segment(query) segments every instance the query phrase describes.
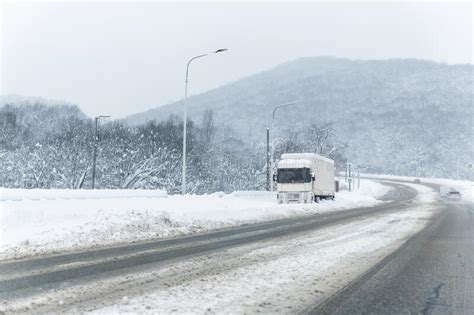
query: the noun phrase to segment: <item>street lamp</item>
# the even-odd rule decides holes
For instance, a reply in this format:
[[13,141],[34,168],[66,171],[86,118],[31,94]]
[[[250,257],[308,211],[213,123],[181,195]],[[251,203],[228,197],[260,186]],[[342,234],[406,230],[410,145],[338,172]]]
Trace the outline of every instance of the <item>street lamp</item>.
[[102,118],[109,118],[110,116],[101,115],[96,117],[95,118],[95,133],[94,138],[93,157],[93,161],[92,180],[92,189],[95,189],[96,165],[97,147],[98,147],[99,139],[99,132],[98,128],[99,120]]
[[[298,103],[302,101],[298,100],[282,104],[275,107],[274,108],[272,112],[271,129],[270,127],[271,137],[271,144],[270,163],[267,163],[267,182],[270,187],[270,191],[273,191],[273,185],[269,184],[271,183],[271,171],[269,170],[273,170],[274,158],[274,135],[273,128],[275,116],[276,111],[281,108],[297,104]],[[268,134],[269,130],[267,128],[267,142],[269,141],[269,137]],[[267,158],[269,154],[268,151],[270,146],[268,144],[267,147]]]
[[186,69],[185,88],[184,104],[183,127],[183,155],[182,160],[183,158],[182,165],[182,195],[186,195],[186,142],[187,120],[187,103],[188,85],[188,81],[189,67],[192,61],[196,59],[204,57],[209,55],[227,51],[227,49],[223,48],[212,52],[196,56],[192,58],[188,61]]

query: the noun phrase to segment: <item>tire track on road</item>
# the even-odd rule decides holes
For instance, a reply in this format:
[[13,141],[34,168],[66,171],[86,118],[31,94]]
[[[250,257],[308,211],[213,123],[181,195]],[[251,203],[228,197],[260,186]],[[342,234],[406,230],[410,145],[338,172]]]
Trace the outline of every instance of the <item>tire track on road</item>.
[[[388,184],[396,188],[396,200],[374,207],[347,210],[324,214],[275,221],[175,239],[161,240],[105,249],[80,252],[27,260],[6,262],[0,263],[0,274],[9,275],[9,279],[0,281],[0,298],[5,300],[39,294],[43,291],[76,284],[81,281],[96,281],[102,277],[110,276],[114,272],[132,272],[134,268],[165,264],[190,257],[202,255],[230,248],[279,237],[297,234],[349,221],[376,214],[399,209],[401,204],[409,202],[416,196],[416,192],[409,188],[395,184]],[[71,262],[80,264],[68,268],[63,266]]]

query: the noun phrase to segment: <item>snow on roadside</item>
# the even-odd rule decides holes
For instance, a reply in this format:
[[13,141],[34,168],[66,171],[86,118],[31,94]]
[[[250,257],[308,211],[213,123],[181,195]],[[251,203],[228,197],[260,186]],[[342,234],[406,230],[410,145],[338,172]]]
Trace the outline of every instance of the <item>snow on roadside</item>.
[[242,254],[239,259],[249,261],[248,265],[216,275],[211,274],[188,282],[183,279],[182,283],[169,288],[148,292],[136,298],[128,298],[126,303],[122,301],[112,306],[101,308],[92,313],[102,314],[107,313],[153,313],[158,310],[164,313],[176,312],[181,313],[204,313],[211,311],[219,314],[234,313],[240,314],[261,312],[266,313],[285,313],[290,314],[299,313],[314,305],[315,301],[321,301],[347,282],[355,275],[362,273],[375,263],[384,255],[398,247],[405,237],[419,230],[423,223],[424,218],[419,219],[412,215],[389,216],[377,223],[367,222],[363,225],[348,225],[343,228],[328,231],[334,238],[326,241],[320,232],[315,236],[293,240],[283,245],[276,245]]
[[429,204],[436,203],[439,198],[439,193],[436,192],[436,191],[429,187],[418,184],[410,183],[405,183],[402,185],[410,187],[417,191],[418,193],[415,199],[417,201],[423,204]]
[[277,205],[275,194],[263,192],[236,192],[232,194],[217,193],[208,195],[167,196],[163,191],[108,191],[22,190],[0,189],[0,259],[15,258],[45,253],[99,246],[163,237],[175,236],[267,220],[368,206],[372,206],[380,202],[377,198],[385,194],[390,188],[374,181],[362,180],[361,189],[352,192],[344,191],[337,194],[336,201],[324,201],[319,204],[305,204]]
[[47,200],[70,199],[105,199],[128,198],[153,198],[166,197],[167,195],[166,191],[160,190],[145,190],[141,189],[131,190],[114,190],[110,189],[100,190],[72,189],[20,189],[0,188],[0,201],[12,201],[35,200]]
[[411,208],[330,227],[297,237],[277,241],[273,240],[213,254],[204,258],[198,258],[182,263],[175,264],[171,273],[165,270],[161,273],[143,276],[148,281],[154,280],[154,284],[149,284],[151,290],[145,290],[135,296],[127,296],[126,300],[110,300],[107,306],[90,306],[96,314],[113,313],[154,313],[158,310],[163,313],[257,313],[286,313],[291,314],[303,312],[329,296],[392,252],[426,225],[435,210],[436,205],[424,203],[434,198],[432,189],[417,185],[410,185],[418,191],[420,196]]

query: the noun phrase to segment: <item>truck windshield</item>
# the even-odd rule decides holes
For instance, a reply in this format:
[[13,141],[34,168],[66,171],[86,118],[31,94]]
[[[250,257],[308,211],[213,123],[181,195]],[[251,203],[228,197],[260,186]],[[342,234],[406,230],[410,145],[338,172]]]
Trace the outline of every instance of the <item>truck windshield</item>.
[[310,169],[308,168],[289,168],[285,169],[278,169],[278,173],[277,180],[278,183],[304,183],[311,182],[311,178]]

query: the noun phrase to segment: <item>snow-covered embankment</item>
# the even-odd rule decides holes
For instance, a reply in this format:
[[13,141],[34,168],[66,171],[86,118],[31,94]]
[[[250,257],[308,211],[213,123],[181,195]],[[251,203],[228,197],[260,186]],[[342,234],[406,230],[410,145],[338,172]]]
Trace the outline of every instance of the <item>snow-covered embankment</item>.
[[285,205],[277,205],[275,194],[263,192],[236,192],[232,194],[217,193],[209,195],[171,196],[162,191],[124,190],[98,190],[94,191],[76,190],[24,190],[0,189],[0,259],[28,256],[45,253],[116,244],[127,242],[180,235],[233,226],[246,223],[255,223],[261,221],[375,205],[380,202],[377,198],[385,194],[390,187],[368,180],[363,180],[360,189],[352,192],[344,191],[337,194],[336,201],[324,201],[318,204],[302,205],[297,204]]

